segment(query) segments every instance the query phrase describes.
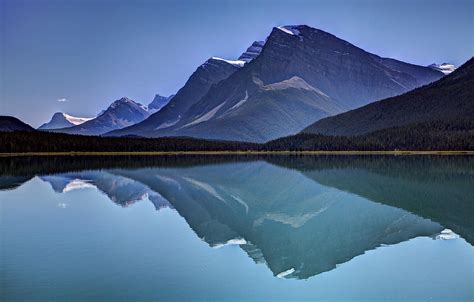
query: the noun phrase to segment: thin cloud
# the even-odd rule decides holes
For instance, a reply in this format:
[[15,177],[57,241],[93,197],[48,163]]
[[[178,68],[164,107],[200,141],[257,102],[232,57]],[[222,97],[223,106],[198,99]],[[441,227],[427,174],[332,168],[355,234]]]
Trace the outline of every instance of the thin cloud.
[[68,102],[69,100],[65,98],[61,98],[56,100],[59,102]]

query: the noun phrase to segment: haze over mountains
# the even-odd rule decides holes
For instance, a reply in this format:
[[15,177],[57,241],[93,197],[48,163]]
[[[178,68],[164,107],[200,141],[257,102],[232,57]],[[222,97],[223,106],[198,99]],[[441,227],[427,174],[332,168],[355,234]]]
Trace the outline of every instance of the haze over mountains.
[[[188,136],[202,138],[262,142],[283,136],[297,133],[318,119],[339,113],[384,98],[400,94],[443,77],[443,73],[435,69],[409,64],[392,59],[386,59],[367,52],[326,32],[305,25],[274,28],[264,43],[256,42],[236,61],[229,61],[212,59],[200,66],[190,79],[167,106],[141,123],[107,134],[112,136],[137,135],[149,137],[170,136]],[[202,73],[201,68],[209,71],[204,79],[211,78],[208,85],[201,85],[197,91],[191,85],[195,82],[193,78]],[[212,64],[214,69],[207,68]]]

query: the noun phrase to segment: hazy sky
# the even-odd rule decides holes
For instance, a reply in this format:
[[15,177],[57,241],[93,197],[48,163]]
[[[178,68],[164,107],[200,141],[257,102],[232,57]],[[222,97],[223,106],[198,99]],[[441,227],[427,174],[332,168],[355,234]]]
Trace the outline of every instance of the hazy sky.
[[264,40],[274,26],[289,24],[305,24],[327,31],[368,51],[384,56],[422,65],[446,62],[461,64],[474,54],[474,5],[472,0],[422,1],[418,0],[336,1],[247,1],[243,0],[227,1],[84,1],[0,0],[0,115],[13,115],[35,126],[47,121],[55,111],[61,111],[80,116],[93,116],[123,95],[148,105],[155,93],[166,95],[175,93],[185,82],[194,70],[209,57],[218,56],[229,59],[237,58],[254,40]]

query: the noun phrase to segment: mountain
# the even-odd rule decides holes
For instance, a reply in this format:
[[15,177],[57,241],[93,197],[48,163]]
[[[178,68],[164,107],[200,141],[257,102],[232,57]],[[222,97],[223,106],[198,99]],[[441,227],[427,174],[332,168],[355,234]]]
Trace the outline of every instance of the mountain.
[[414,90],[402,95],[382,100],[354,110],[321,120],[306,128],[303,132],[330,135],[359,135],[387,128],[437,121],[452,121],[473,120],[474,114],[474,59],[472,58],[452,73],[429,85]]
[[10,116],[0,116],[0,132],[4,132],[25,131],[35,131],[35,129],[29,125],[23,122],[17,118]]
[[75,190],[87,188],[95,188],[106,194],[108,198],[116,204],[123,207],[127,207],[137,202],[148,199],[152,202],[157,210],[165,207],[172,208],[168,201],[159,194],[151,190],[139,182],[119,175],[115,175],[113,171],[103,172],[105,171],[84,171],[80,172],[71,172],[52,175],[40,176],[40,179],[49,183],[55,192],[60,193],[66,193]]
[[442,73],[446,75],[452,73],[456,68],[456,66],[452,64],[446,63],[440,64],[436,64],[434,63],[428,66],[428,67],[442,72]]
[[109,135],[113,136],[132,135],[140,135],[144,132],[169,127],[177,123],[188,109],[199,100],[202,96],[206,94],[211,87],[213,85],[228,77],[240,68],[240,67],[218,58],[210,58],[203,64],[198,67],[185,84],[168,103],[159,111],[153,114],[148,118],[142,122],[118,131],[111,132]]
[[142,121],[150,115],[144,106],[128,98],[124,97],[113,102],[103,113],[96,117],[79,125],[67,128],[59,129],[54,129],[54,132],[58,132],[71,134],[92,135],[100,135],[113,130],[123,128]]
[[168,112],[166,116],[156,114],[141,124],[110,135],[122,135],[133,134],[152,137],[167,136],[188,136],[211,139],[244,140],[255,142],[264,142],[278,137],[297,133],[315,121],[384,98],[400,94],[443,77],[440,71],[374,55],[328,33],[305,25],[274,28],[264,43],[256,42],[239,58],[243,61],[254,56],[254,59],[245,64],[226,78],[198,94],[191,100],[180,100],[183,107],[178,113]]
[[92,119],[93,118],[88,118],[78,117],[72,116],[65,113],[60,112],[56,112],[52,117],[50,121],[46,123],[45,123],[38,128],[39,130],[56,129],[66,128],[71,127],[82,124],[83,123]]
[[265,43],[264,41],[256,41],[252,43],[252,45],[237,59],[239,60],[247,62],[247,63],[251,61],[257,57],[261,52]]
[[[274,166],[261,160],[245,163],[240,162],[206,166],[154,168],[121,170],[120,174],[143,184],[168,200],[180,215],[184,218],[196,235],[212,247],[219,248],[228,245],[234,245],[241,248],[257,263],[264,263],[276,277],[305,279],[323,272],[333,270],[339,264],[346,262],[359,255],[385,244],[396,244],[420,236],[428,236],[432,237],[442,231],[443,227],[437,223],[410,213],[404,210],[389,206],[320,184],[298,171]],[[337,227],[333,226],[335,220],[339,221]]]
[[154,98],[151,103],[147,106],[147,108],[150,114],[154,113],[160,110],[169,103],[169,102],[174,96],[175,95],[171,95],[167,97],[156,94]]
[[[253,158],[247,157],[240,161],[225,156],[200,158],[153,157],[124,159],[120,157],[96,158],[34,158],[16,157],[0,162],[0,174],[8,176],[0,185],[1,190],[16,187],[35,176],[51,184],[55,192],[67,194],[71,190],[94,186],[107,195],[109,199],[123,207],[152,194],[159,198],[158,209],[164,206],[174,208],[200,239],[211,247],[218,248],[228,245],[243,249],[251,259],[268,267],[274,276],[304,279],[331,270],[365,252],[386,245],[396,244],[420,236],[436,239],[443,229],[449,228],[472,244],[474,225],[472,218],[473,204],[472,167],[474,158],[467,156],[454,157],[370,156],[302,156],[298,157],[276,156]],[[294,268],[291,273],[285,274],[290,268]]]

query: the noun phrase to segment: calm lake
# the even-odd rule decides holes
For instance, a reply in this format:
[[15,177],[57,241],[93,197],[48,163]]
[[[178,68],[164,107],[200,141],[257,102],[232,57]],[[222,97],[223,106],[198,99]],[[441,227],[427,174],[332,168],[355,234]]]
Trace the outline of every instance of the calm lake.
[[0,301],[7,301],[158,301],[297,301],[308,300],[343,301],[474,301],[474,156],[184,156],[138,157],[34,157],[0,158]]

